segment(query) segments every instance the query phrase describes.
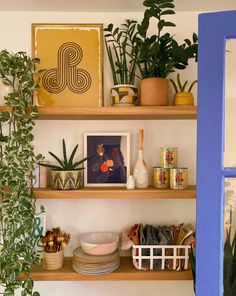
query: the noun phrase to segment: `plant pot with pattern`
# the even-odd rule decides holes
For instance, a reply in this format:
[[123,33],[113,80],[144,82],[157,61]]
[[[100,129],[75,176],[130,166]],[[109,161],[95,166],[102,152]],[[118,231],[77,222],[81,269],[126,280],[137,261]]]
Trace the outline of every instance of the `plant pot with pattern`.
[[[174,35],[172,35],[165,30],[169,27],[175,27],[175,23],[164,20],[163,16],[175,14],[173,0],[146,0],[142,3],[146,8],[143,19],[140,25],[137,26],[137,34],[135,35],[134,42],[135,61],[139,70],[141,76],[140,93],[141,91],[140,105],[168,105],[168,82],[166,78],[169,74],[177,69],[185,69],[188,65],[188,60],[193,58],[197,61],[198,41],[197,34],[193,33],[192,40],[184,39],[184,43],[180,44],[174,39]],[[148,32],[153,25],[150,21],[153,19],[157,21],[156,34],[148,35]]]
[[40,163],[40,165],[47,167],[51,169],[51,183],[53,189],[58,190],[75,190],[81,188],[83,183],[83,171],[84,167],[80,167],[83,163],[89,159],[89,157],[86,157],[78,161],[74,161],[74,157],[78,148],[78,143],[74,148],[69,158],[67,158],[67,154],[65,141],[63,138],[62,142],[63,148],[63,159],[61,159],[53,153],[49,152],[50,155],[55,159],[56,159],[59,165],[55,165],[43,163]]
[[111,89],[110,96],[111,94],[111,104],[114,106],[135,106],[137,103],[138,95],[137,88],[135,85],[136,59],[136,53],[133,49],[134,41],[136,34],[137,21],[131,20],[127,20],[120,27],[116,27],[112,24],[110,24],[104,29],[105,33],[105,41],[106,49],[112,73],[113,81],[114,85]]
[[178,72],[177,77],[177,83],[175,83],[175,81],[171,79],[170,80],[174,88],[175,92],[174,98],[173,101],[173,105],[178,106],[188,105],[193,106],[194,104],[194,98],[192,92],[191,92],[193,87],[197,82],[197,80],[193,81],[187,91],[186,90],[186,86],[187,88],[188,81],[186,81],[182,84],[180,79],[180,75]]

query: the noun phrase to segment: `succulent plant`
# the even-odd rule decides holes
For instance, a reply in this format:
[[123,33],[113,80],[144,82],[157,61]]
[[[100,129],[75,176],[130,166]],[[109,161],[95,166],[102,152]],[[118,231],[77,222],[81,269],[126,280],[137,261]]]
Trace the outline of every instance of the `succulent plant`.
[[57,156],[53,153],[49,151],[48,153],[60,164],[58,165],[53,165],[44,163],[40,163],[40,165],[50,168],[51,170],[58,171],[65,171],[82,170],[85,168],[83,167],[78,167],[82,164],[90,158],[91,157],[86,157],[78,161],[75,161],[74,163],[74,157],[76,152],[78,148],[78,143],[74,148],[70,156],[71,157],[67,157],[67,153],[66,146],[64,138],[62,141],[63,151],[63,158],[62,160]]
[[172,84],[174,88],[176,93],[181,92],[191,92],[191,91],[193,87],[197,82],[197,80],[195,80],[191,83],[189,88],[187,89],[189,90],[185,90],[188,83],[188,81],[186,81],[182,84],[180,79],[180,75],[178,72],[177,77],[177,85],[173,79],[169,79]]

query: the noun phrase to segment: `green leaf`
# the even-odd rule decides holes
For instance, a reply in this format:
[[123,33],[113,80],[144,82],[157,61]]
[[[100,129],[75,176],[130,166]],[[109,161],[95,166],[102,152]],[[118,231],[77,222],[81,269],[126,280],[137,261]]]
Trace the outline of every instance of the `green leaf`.
[[194,32],[192,38],[194,43],[196,43],[198,40],[198,35],[195,33]]
[[175,27],[176,25],[174,23],[170,22],[165,22],[165,24],[163,25],[170,27]]
[[0,113],[0,122],[7,122],[10,118],[10,113],[8,111],[4,111]]
[[173,10],[165,10],[161,12],[160,15],[163,15],[161,16],[166,15],[171,15],[175,14],[175,11]]
[[78,143],[74,148],[71,154],[70,158],[68,162],[68,167],[71,167],[72,166],[74,157],[76,152],[78,148]]
[[65,141],[64,139],[62,140],[63,146],[63,154],[64,160],[64,164],[66,167],[68,163],[67,162],[66,146]]

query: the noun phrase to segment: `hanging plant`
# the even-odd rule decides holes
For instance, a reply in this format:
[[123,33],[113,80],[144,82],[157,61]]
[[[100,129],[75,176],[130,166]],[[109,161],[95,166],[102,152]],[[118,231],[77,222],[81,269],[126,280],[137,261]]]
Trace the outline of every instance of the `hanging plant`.
[[8,85],[11,89],[10,93],[4,98],[6,105],[10,107],[10,111],[4,111],[0,112],[0,240],[0,283],[4,288],[3,296],[14,296],[16,289],[21,288],[21,296],[29,295],[38,296],[39,292],[33,292],[33,282],[29,274],[30,268],[32,264],[38,264],[40,261],[40,257],[34,247],[34,221],[36,214],[35,200],[32,188],[32,184],[34,180],[33,173],[37,163],[41,160],[41,155],[35,155],[34,148],[32,142],[34,138],[32,132],[34,124],[34,119],[38,117],[38,112],[37,107],[32,105],[32,99],[33,93],[40,85],[34,80],[35,68],[35,64],[40,62],[38,59],[32,59],[23,52],[13,54],[4,49],[0,53],[0,74],[3,84]]

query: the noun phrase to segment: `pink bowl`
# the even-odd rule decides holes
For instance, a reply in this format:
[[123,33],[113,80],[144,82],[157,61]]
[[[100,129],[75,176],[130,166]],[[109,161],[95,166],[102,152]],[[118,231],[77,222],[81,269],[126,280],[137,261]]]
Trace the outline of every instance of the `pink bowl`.
[[82,250],[86,253],[92,255],[105,255],[113,253],[118,247],[119,237],[117,234],[110,232],[97,232],[93,233],[89,233],[85,234],[80,237],[80,242]]

